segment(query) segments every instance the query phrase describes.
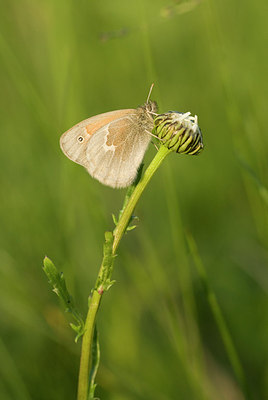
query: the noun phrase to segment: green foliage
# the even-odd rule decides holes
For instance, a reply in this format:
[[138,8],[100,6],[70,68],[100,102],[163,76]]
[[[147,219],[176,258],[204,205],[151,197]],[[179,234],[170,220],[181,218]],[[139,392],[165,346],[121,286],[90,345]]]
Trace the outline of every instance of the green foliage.
[[99,293],[103,293],[104,291],[108,291],[109,289],[115,282],[114,280],[111,280],[113,270],[114,260],[115,256],[112,254],[114,237],[112,232],[105,232],[105,242],[103,248],[103,267],[101,272],[98,277],[95,287],[95,288]]
[[100,359],[100,352],[98,334],[96,326],[95,327],[93,340],[92,349],[92,363],[89,380],[90,380],[89,395],[89,400],[94,400],[95,398],[95,392],[97,385],[95,382],[96,375],[98,370]]
[[43,269],[48,278],[49,282],[53,288],[53,292],[61,299],[65,307],[65,312],[70,313],[76,322],[76,324],[70,323],[71,328],[77,333],[75,340],[76,341],[83,335],[84,331],[84,322],[74,303],[73,299],[67,289],[66,284],[63,273],[59,273],[52,261],[47,257],[45,257],[43,262],[44,264]]
[[[116,228],[117,225],[119,220],[123,213],[136,186],[140,180],[141,178],[144,164],[142,163],[139,168],[137,174],[137,176],[135,180],[131,186],[127,188],[126,193],[124,200],[123,206],[120,210],[118,215],[118,219],[114,214],[112,214],[112,218]],[[134,215],[132,215],[128,223],[126,230],[126,232],[130,231],[136,228],[136,225],[130,225],[134,220],[138,221],[138,217]]]

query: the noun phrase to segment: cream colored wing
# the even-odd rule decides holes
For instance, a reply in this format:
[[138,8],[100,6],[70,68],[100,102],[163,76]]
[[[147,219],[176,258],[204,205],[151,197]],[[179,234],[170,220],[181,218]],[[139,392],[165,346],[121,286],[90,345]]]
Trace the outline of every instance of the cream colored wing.
[[151,138],[150,134],[147,133],[139,122],[138,117],[135,111],[113,121],[99,129],[95,133],[88,142],[85,154],[86,161],[84,165],[92,176],[104,184],[116,188],[128,187],[134,180]]
[[77,124],[62,135],[60,139],[60,146],[64,154],[70,159],[75,162],[84,166],[86,166],[87,162],[86,155],[87,144],[94,134],[98,130],[112,121],[117,119],[127,114],[134,113],[137,111],[134,109],[127,109],[123,110],[112,111],[95,116],[89,118]]

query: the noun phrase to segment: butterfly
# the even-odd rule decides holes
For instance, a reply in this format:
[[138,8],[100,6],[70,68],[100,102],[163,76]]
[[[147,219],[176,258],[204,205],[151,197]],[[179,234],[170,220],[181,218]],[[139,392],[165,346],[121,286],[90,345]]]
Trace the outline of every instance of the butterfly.
[[132,184],[136,177],[138,169],[143,159],[144,155],[152,137],[153,121],[157,111],[157,103],[149,100],[150,92],[148,98],[145,104],[135,109],[125,109],[108,112],[91,117],[77,124],[62,135],[60,139],[60,145],[63,152],[69,159],[85,167],[91,176],[104,184],[114,188],[123,188]]

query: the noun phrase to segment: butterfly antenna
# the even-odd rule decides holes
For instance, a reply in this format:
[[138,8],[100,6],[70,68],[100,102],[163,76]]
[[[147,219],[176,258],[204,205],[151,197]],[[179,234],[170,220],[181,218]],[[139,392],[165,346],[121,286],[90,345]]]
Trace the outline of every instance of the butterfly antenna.
[[151,94],[152,90],[154,86],[154,83],[152,83],[150,88],[149,93],[147,97],[146,103],[148,104]]
[[155,135],[151,132],[147,130],[144,131],[153,137],[161,141],[165,140],[162,138],[162,139]]

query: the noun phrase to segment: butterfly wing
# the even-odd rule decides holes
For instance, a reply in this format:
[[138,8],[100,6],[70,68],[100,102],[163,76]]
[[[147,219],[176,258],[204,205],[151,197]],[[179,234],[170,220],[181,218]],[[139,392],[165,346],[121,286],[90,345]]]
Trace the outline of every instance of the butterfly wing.
[[126,109],[109,112],[92,117],[81,122],[76,125],[63,134],[60,139],[60,145],[62,150],[67,157],[73,161],[85,167],[92,176],[104,184],[113,187],[120,188],[129,186],[134,180],[151,138],[150,134],[146,132],[146,126],[141,121],[140,114],[146,112],[135,109]]
[[86,151],[86,157],[87,161],[85,166],[91,175],[102,183],[111,187],[120,188],[129,186],[134,180],[151,138],[150,134],[146,132],[142,125],[139,123],[139,119],[136,110],[133,112],[129,113],[107,124],[95,132],[88,144]]
[[128,109],[125,110],[121,110],[113,111],[97,115],[89,118],[77,124],[71,128],[62,135],[60,139],[60,146],[63,152],[68,158],[77,163],[86,167],[87,160],[86,155],[87,144],[92,137],[94,133],[112,121],[117,119],[131,112],[136,110]]

